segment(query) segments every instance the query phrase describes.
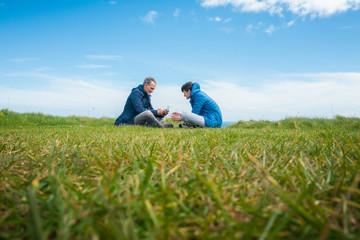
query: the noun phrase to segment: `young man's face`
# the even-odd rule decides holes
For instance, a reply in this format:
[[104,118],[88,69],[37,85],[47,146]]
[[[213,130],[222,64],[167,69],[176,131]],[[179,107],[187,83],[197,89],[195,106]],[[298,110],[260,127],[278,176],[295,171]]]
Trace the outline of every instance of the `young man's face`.
[[184,92],[184,98],[185,96],[187,100],[188,99],[191,97],[191,90],[185,91],[184,89],[183,94]]
[[156,87],[156,83],[152,81],[151,80],[150,84],[145,84],[144,87],[144,91],[148,93],[149,94],[150,94],[154,91]]

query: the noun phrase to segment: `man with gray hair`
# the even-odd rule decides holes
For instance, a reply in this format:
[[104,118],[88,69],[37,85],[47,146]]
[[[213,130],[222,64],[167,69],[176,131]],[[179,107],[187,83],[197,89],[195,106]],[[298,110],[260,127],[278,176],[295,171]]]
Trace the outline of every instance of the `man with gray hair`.
[[115,126],[124,125],[142,125],[152,127],[158,127],[162,128],[167,127],[173,127],[173,124],[163,124],[165,120],[164,118],[168,113],[168,111],[160,108],[156,109],[158,110],[153,109],[151,102],[150,95],[156,88],[156,80],[151,77],[146,77],[142,85],[141,83],[137,88],[133,88],[131,93],[127,99],[124,109],[122,113],[116,120],[114,124]]

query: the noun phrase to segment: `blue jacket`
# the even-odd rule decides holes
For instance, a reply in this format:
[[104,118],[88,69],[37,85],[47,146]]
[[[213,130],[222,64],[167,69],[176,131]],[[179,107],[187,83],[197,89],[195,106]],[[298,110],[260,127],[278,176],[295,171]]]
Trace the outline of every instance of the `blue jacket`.
[[127,99],[124,109],[122,113],[116,120],[114,124],[114,125],[118,126],[119,125],[124,125],[133,124],[134,122],[134,118],[139,114],[144,111],[149,110],[154,114],[154,116],[158,117],[157,112],[157,110],[154,110],[151,104],[151,98],[150,100],[151,95],[144,91],[143,86],[142,84],[137,87],[138,88],[133,88],[131,93]]
[[196,82],[194,82],[192,88],[191,92],[190,101],[192,108],[192,113],[199,115],[204,117],[206,126],[209,127],[221,127],[222,123],[222,114],[220,109],[216,102],[205,93],[204,92],[200,90],[200,85]]

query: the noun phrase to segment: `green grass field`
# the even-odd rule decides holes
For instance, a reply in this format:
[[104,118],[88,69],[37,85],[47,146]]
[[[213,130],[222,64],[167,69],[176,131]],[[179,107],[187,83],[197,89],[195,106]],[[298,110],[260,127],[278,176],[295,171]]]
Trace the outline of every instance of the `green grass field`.
[[2,109],[0,118],[0,239],[360,239],[360,118],[315,119],[291,118],[278,122],[258,121],[240,122],[227,128],[217,129],[155,129],[133,126],[113,127],[113,119],[95,119],[75,117],[64,118],[37,114],[20,114]]

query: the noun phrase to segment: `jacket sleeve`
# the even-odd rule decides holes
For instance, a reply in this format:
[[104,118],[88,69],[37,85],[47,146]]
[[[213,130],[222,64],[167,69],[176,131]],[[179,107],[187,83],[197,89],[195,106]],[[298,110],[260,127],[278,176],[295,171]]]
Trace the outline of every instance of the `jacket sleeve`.
[[151,110],[150,110],[153,114],[155,117],[163,117],[157,114],[157,110],[153,109]]
[[200,112],[204,105],[206,101],[206,98],[201,95],[200,96],[196,96],[196,98],[194,100],[192,108],[192,113],[199,115],[200,115]]

